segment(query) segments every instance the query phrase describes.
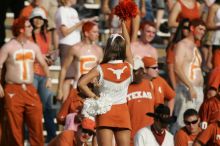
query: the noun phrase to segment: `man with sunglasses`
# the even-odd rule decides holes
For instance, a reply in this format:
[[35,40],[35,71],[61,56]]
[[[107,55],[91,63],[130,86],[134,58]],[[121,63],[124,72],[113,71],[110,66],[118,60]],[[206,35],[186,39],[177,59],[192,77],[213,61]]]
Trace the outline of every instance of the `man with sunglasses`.
[[178,116],[177,121],[172,127],[172,132],[174,133],[178,130],[183,126],[184,126],[183,119],[183,113],[188,109],[193,108],[197,110],[198,111],[203,101],[204,96],[203,93],[203,83],[204,81],[201,67],[202,59],[201,55],[199,51],[195,42],[196,42],[202,39],[204,35],[206,30],[206,26],[204,22],[203,21],[199,19],[195,19],[190,22],[190,26],[189,27],[190,31],[187,37],[177,43],[174,49],[175,58],[174,63],[174,68],[177,78],[176,94],[177,94],[175,101],[174,114]]
[[145,78],[149,78],[147,77],[150,76],[154,87],[154,95],[156,100],[155,103],[156,105],[160,104],[164,104],[166,100],[169,108],[170,108],[171,114],[172,116],[174,105],[174,98],[176,95],[174,91],[170,86],[163,78],[159,76],[159,72],[157,60],[152,57],[148,57],[146,56],[141,60],[144,62],[145,70]]
[[192,145],[194,141],[197,136],[201,131],[201,128],[199,127],[200,119],[198,113],[195,109],[189,109],[184,112],[184,120],[185,126],[178,131],[175,135],[175,146],[185,146]]
[[83,118],[82,122],[81,120],[81,125],[79,126],[77,131],[76,132],[72,130],[66,130],[64,131],[52,140],[48,145],[49,146],[82,146],[88,146],[87,142],[91,137],[91,136],[95,134],[95,121],[89,118]]

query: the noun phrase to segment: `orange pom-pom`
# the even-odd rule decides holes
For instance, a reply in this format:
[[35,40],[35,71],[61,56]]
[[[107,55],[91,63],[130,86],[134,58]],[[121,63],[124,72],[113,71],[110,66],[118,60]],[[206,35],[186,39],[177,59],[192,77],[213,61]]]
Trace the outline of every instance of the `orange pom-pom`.
[[119,3],[114,9],[115,16],[116,14],[120,19],[125,20],[129,19],[130,18],[135,17],[138,13],[138,8],[136,4],[134,4],[136,3],[130,0],[122,0],[124,1],[120,2]]

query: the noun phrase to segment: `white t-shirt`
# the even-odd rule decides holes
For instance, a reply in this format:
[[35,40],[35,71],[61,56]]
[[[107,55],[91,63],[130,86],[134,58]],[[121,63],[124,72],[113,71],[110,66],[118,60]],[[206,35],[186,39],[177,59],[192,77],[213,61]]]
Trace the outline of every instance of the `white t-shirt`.
[[78,13],[74,8],[65,6],[60,6],[62,7],[59,7],[56,13],[55,18],[56,26],[58,29],[59,40],[59,44],[73,45],[81,41],[81,37],[80,30],[78,29],[72,32],[68,35],[67,36],[63,36],[59,28],[63,25],[64,25],[68,28],[69,28],[75,25],[75,24],[80,22],[79,18]]
[[[135,136],[134,146],[160,146],[157,142],[154,135],[153,134],[150,127],[145,127],[141,129],[140,129]],[[164,131],[166,132],[165,135],[164,140],[161,146],[174,146],[174,139],[172,134],[166,130]]]

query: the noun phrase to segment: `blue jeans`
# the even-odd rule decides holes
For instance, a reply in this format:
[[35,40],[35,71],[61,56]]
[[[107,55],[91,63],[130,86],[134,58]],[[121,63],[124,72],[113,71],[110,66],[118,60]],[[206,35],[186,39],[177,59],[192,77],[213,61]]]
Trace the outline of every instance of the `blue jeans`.
[[45,87],[45,84],[47,79],[46,77],[35,74],[34,75],[34,85],[36,88],[41,99],[41,100],[43,107],[44,122],[45,128],[47,132],[47,137],[46,142],[48,142],[53,138],[56,136],[56,124],[54,122],[55,113],[53,112],[52,107],[52,99],[54,94],[49,90]]
[[152,6],[152,0],[145,0],[146,8],[146,16],[142,19],[145,20],[146,20],[154,22],[154,16]]

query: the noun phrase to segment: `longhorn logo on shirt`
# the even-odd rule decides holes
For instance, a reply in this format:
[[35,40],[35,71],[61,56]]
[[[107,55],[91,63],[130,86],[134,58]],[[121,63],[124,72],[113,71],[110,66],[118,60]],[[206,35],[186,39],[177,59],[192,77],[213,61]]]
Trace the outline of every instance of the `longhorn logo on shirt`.
[[113,74],[115,74],[117,79],[119,80],[121,77],[121,75],[127,67],[128,66],[125,66],[121,69],[115,69],[117,70],[110,68],[106,68],[109,70],[113,72]]
[[220,140],[220,134],[217,134],[216,136],[216,140]]

